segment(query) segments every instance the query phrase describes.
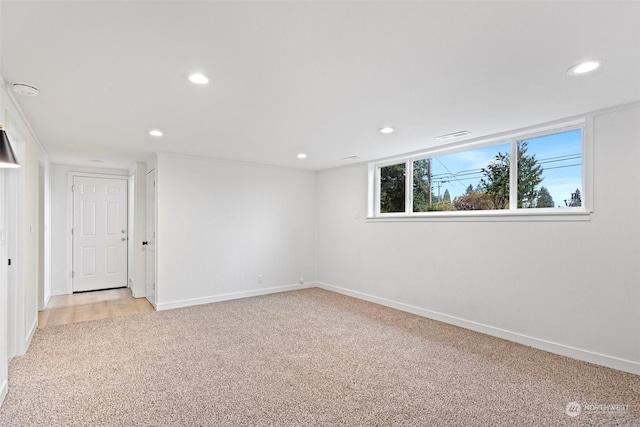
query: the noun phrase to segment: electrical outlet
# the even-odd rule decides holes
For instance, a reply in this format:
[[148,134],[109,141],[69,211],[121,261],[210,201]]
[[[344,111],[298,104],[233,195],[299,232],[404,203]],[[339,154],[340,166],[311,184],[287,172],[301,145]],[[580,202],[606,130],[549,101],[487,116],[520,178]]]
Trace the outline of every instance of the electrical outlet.
[[257,277],[257,283],[263,283],[263,275],[261,274],[260,273]]
[[299,281],[300,284],[304,284],[304,280],[302,276]]

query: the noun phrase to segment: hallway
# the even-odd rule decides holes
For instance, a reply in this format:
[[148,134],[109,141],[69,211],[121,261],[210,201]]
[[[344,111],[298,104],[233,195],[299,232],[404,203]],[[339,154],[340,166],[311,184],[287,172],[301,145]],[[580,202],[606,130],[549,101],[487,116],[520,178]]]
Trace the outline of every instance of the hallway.
[[59,325],[75,323],[143,312],[154,311],[153,306],[144,298],[133,298],[129,288],[121,288],[98,291],[55,296],[51,297],[46,309],[38,313],[38,329]]

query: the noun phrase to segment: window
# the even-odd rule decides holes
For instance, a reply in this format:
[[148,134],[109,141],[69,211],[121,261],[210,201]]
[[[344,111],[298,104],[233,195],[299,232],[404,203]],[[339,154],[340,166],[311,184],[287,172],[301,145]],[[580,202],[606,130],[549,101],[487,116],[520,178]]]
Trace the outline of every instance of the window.
[[518,154],[518,208],[544,208],[581,207],[582,167],[582,132],[580,128],[570,131],[552,134],[534,138],[519,140],[517,144]]
[[[450,216],[463,215],[461,211],[491,211],[484,214],[540,214],[585,212],[583,201],[583,130],[581,125],[543,132],[535,133],[483,143],[466,144],[439,151],[437,155],[414,155],[391,162],[369,165],[375,169],[374,179],[373,216]],[[464,215],[475,215],[468,212]]]
[[406,177],[406,163],[402,163],[391,165],[380,167],[380,213],[397,213],[405,212],[405,203],[406,199],[405,195]]
[[[509,156],[502,153],[509,153],[509,144],[501,144],[442,156],[421,159],[413,161],[413,212],[504,209],[509,208]],[[492,185],[498,190],[493,195],[483,190],[484,170],[492,169],[494,181]]]

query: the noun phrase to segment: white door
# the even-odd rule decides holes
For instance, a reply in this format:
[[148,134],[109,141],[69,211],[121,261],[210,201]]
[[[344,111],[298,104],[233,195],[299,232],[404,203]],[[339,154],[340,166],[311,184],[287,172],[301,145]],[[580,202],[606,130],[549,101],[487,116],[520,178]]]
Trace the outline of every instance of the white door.
[[146,241],[142,243],[146,246],[146,299],[156,308],[156,187],[156,174],[155,169],[148,172],[146,186],[147,197],[146,210],[147,214],[146,229]]
[[73,180],[73,263],[72,279],[74,292],[78,292],[123,287],[127,287],[127,179],[118,179],[75,176]]

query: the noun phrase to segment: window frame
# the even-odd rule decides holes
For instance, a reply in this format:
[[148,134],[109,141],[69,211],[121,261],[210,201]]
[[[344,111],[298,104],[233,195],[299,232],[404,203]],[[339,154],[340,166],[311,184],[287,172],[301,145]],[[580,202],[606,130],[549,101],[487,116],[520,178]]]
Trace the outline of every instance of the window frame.
[[[574,119],[556,122],[543,126],[532,127],[482,138],[435,147],[431,149],[407,154],[369,163],[368,210],[367,220],[378,221],[467,221],[471,220],[488,221],[551,221],[562,220],[577,221],[590,220],[590,215],[593,211],[592,191],[592,118],[588,116]],[[413,162],[418,160],[463,152],[508,143],[510,148],[510,159],[517,159],[517,142],[580,129],[581,131],[581,187],[582,203],[581,207],[525,208],[518,208],[517,162],[510,162],[510,182],[509,205],[507,209],[460,211],[445,211],[413,212]],[[405,212],[380,213],[380,188],[381,168],[404,163],[406,168],[405,179]]]

